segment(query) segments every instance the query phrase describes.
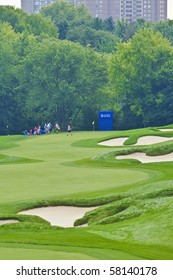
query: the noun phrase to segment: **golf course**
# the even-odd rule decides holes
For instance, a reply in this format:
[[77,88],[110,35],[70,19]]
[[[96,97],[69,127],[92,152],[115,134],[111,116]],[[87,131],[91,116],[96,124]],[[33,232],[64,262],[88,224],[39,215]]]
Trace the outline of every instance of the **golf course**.
[[7,260],[107,260],[173,260],[173,124],[165,127],[151,127],[131,130],[115,131],[74,131],[70,136],[66,132],[27,136],[20,135],[0,136],[0,260]]

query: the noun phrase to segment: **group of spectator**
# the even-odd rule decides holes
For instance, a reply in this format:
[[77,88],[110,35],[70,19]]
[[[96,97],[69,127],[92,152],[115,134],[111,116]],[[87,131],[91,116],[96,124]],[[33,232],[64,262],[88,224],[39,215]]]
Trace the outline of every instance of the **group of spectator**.
[[59,122],[55,122],[54,126],[49,122],[50,123],[45,123],[45,125],[43,126],[40,125],[36,126],[33,128],[32,129],[23,131],[23,133],[25,136],[34,135],[39,135],[53,133],[51,132],[57,133],[61,131],[60,127],[58,123]]

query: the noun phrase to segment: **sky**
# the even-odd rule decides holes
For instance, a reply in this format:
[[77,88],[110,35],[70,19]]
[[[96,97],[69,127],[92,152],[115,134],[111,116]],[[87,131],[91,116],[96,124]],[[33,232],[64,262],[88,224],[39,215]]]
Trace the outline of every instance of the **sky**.
[[[14,4],[16,8],[21,6],[20,5],[21,0],[0,0],[0,5],[4,5],[3,4],[7,5],[10,4],[8,5]],[[168,17],[169,19],[173,19],[173,0],[167,0],[168,4]]]
[[20,8],[20,4],[21,0],[0,0],[0,5],[9,5],[7,4],[12,5],[13,5],[17,8]]
[[169,19],[173,19],[173,0],[168,0],[168,17]]
[[168,0],[168,17],[169,19],[173,19],[173,0]]

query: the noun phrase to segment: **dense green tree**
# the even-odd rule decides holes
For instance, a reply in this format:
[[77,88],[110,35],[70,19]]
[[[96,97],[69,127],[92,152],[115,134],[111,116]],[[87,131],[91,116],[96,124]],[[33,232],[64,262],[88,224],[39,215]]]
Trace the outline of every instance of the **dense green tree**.
[[[110,74],[111,80],[114,87],[116,101],[122,111],[126,108],[126,115],[127,113],[127,109],[135,113],[137,117],[142,118],[142,123],[144,126],[151,125],[159,125],[169,123],[172,119],[172,109],[173,75],[173,49],[168,40],[164,38],[160,33],[155,33],[152,31],[146,29],[140,31],[127,43],[121,43],[117,46],[117,50],[112,57],[111,61]],[[132,125],[129,118],[129,126]]]
[[44,16],[40,14],[32,14],[27,16],[25,22],[25,27],[26,25],[25,31],[29,32],[29,34],[32,34],[36,36],[40,36],[53,37],[58,38],[58,32],[57,28],[53,23],[50,18]]
[[92,28],[96,30],[104,30],[105,29],[105,25],[104,21],[100,18],[98,17],[94,17],[96,18],[93,18],[91,25]]
[[18,72],[21,90],[25,90],[27,94],[26,99],[26,114],[28,119],[33,119],[33,121],[38,123],[42,122],[59,120],[58,121],[64,128],[69,120],[78,123],[78,118],[84,108],[90,104],[99,104],[100,97],[103,93],[101,90],[105,85],[107,81],[107,66],[105,57],[98,54],[89,48],[84,48],[77,44],[67,41],[47,40],[45,39],[41,42],[35,42],[29,46],[27,53],[20,66]]
[[[28,127],[29,124],[32,123],[32,118],[29,119],[26,113],[26,109],[27,93],[26,91],[28,84],[25,89],[23,86],[21,89],[21,78],[19,74],[19,67],[23,60],[23,59],[30,51],[31,46],[38,43],[41,39],[28,34],[28,32],[20,33],[16,33],[8,23],[0,23],[0,98],[1,110],[0,115],[1,117],[0,134],[17,133],[21,133],[24,128]],[[49,36],[46,35],[42,38]]]
[[113,51],[115,47],[116,41],[116,39],[114,35],[113,35],[109,32],[101,30],[98,30],[98,31],[90,27],[78,26],[68,31],[67,35],[67,39],[74,42],[79,42],[81,45],[85,46],[89,46],[97,51],[102,52],[106,52],[108,53]]
[[[19,9],[8,7],[0,7],[0,50],[1,54],[0,69],[0,76],[1,134],[16,133],[42,122],[58,120],[62,127],[66,127],[68,121],[72,121],[78,129],[92,129],[91,122],[97,119],[98,110],[111,109],[115,111],[116,126],[120,128],[134,128],[143,125],[160,125],[173,122],[172,112],[173,108],[173,72],[172,21],[163,22],[155,24],[149,23],[142,19],[129,23],[125,21],[114,22],[112,18],[104,20],[96,18],[93,19],[84,6],[76,6],[62,1],[58,1],[52,5],[43,9],[41,14],[28,15]],[[107,71],[110,60],[110,77],[111,85],[109,84]],[[61,41],[58,40],[58,28]],[[115,51],[113,55],[107,54]]]
[[117,39],[121,42],[126,42],[131,38],[140,30],[142,30],[146,28],[152,29],[153,28],[153,24],[150,22],[148,22],[143,19],[136,19],[138,20],[131,22],[126,21],[128,20],[121,19],[123,20],[119,20],[116,22],[115,23],[114,33]]
[[20,47],[20,35],[15,33],[9,24],[5,23],[0,23],[0,102],[1,106],[0,117],[1,117],[0,132],[2,134],[8,134],[8,132],[14,133],[18,128],[20,131],[21,125],[22,127],[23,107],[21,101],[22,98],[20,92],[18,92],[18,88],[19,84],[18,80],[15,74],[15,68],[18,63],[19,59]]
[[0,6],[0,21],[3,22],[7,22],[14,28],[16,32],[22,32],[25,28],[25,20],[27,15],[20,9],[14,9],[13,7],[7,6]]
[[156,31],[160,31],[158,32],[162,33],[163,36],[170,40],[170,41],[173,46],[173,20],[166,20],[168,21],[160,22],[154,25],[154,30]]
[[115,24],[115,36],[120,40],[118,41],[126,42],[130,37],[127,31],[129,24],[127,21],[123,20],[118,20]]
[[115,29],[115,23],[112,17],[110,17],[104,20],[105,26],[105,30],[108,31],[113,32]]
[[115,30],[115,23],[112,17],[110,17],[104,20],[98,17],[94,17],[96,18],[93,18],[91,25],[92,28],[96,30],[102,30],[112,32]]
[[16,32],[24,32],[38,36],[45,36],[54,37],[58,38],[58,30],[56,26],[54,24],[49,17],[44,17],[43,15],[39,14],[34,14],[28,15],[25,13],[20,9],[15,9],[12,7],[5,6],[7,7],[0,6],[0,21],[3,22],[7,22],[13,27]]
[[42,14],[47,17],[50,17],[54,24],[58,27],[59,31],[59,38],[62,39],[66,39],[66,35],[68,31],[69,30],[76,26],[82,25],[86,26],[91,24],[92,20],[92,17],[85,6],[83,5],[75,6],[74,4],[68,3],[64,1],[56,1],[56,2],[49,6],[43,8],[41,11]]

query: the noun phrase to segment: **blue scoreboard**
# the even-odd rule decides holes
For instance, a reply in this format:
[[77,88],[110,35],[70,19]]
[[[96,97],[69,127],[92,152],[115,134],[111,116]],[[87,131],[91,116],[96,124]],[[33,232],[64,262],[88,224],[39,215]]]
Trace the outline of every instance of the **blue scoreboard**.
[[99,130],[104,131],[108,131],[113,129],[113,112],[111,111],[100,111],[99,114]]

